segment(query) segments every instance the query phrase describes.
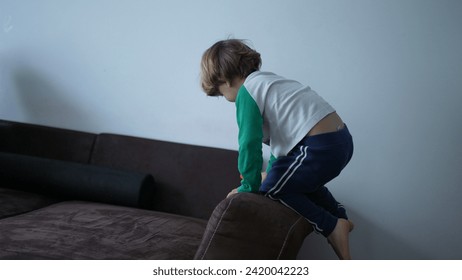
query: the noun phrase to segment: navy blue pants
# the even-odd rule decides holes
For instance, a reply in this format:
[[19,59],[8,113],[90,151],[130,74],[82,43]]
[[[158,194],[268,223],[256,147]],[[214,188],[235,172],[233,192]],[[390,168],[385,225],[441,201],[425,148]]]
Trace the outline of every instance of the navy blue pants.
[[341,171],[351,159],[353,152],[353,140],[346,125],[341,129],[335,132],[306,137],[292,149],[287,156],[279,157],[273,164],[259,190],[269,198],[279,201],[306,218],[317,232],[327,237],[335,228],[338,218],[348,219],[344,208],[332,195],[324,185],[339,175]]

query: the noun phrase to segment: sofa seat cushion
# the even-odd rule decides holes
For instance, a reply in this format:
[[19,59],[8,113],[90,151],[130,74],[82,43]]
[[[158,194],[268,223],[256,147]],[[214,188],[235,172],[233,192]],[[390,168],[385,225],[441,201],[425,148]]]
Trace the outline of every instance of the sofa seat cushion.
[[113,205],[79,201],[70,201],[56,204],[21,215],[0,220],[0,259],[192,259],[200,243],[207,221],[199,219],[152,211]]
[[0,188],[0,219],[24,213],[44,207],[50,205],[59,201],[58,199],[43,195],[16,190],[5,188]]

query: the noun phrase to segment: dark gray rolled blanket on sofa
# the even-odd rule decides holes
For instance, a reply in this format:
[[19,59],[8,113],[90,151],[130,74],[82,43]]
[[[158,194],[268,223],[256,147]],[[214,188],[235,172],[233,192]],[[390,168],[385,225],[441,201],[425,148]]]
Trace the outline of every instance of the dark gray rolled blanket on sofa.
[[59,197],[64,199],[92,201],[119,205],[149,209],[153,208],[154,189],[155,185],[153,175],[141,173],[64,161],[14,154],[0,152],[0,187],[21,190]]

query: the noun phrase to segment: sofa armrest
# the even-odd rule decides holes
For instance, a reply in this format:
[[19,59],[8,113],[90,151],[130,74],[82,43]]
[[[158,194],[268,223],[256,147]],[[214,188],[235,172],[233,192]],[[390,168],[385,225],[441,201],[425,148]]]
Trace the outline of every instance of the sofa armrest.
[[279,203],[261,195],[249,193],[238,193],[227,198],[220,202],[213,212],[209,220],[199,248],[194,259],[295,259],[300,248],[306,236],[313,231],[308,221],[293,211]]

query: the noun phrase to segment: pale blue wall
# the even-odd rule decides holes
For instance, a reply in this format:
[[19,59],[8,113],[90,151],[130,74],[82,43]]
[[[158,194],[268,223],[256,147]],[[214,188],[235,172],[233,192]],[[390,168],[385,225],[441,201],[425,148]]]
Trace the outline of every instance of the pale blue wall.
[[[355,140],[356,152],[352,161],[341,176],[330,184],[332,191],[348,208],[357,227],[351,236],[352,257],[363,259],[462,259],[462,212],[459,205],[462,200],[462,150],[459,145],[462,131],[462,1],[438,0],[413,0],[261,1],[240,0],[226,1],[126,1],[0,0],[0,118],[95,132],[112,132],[180,142],[237,149],[234,106],[222,99],[204,97],[199,86],[199,62],[203,51],[217,40],[230,36],[249,39],[263,57],[263,68],[308,84],[332,104],[348,124]],[[300,258],[335,258],[324,239],[313,234],[305,242]]]

